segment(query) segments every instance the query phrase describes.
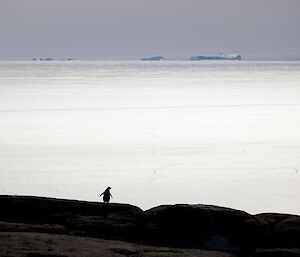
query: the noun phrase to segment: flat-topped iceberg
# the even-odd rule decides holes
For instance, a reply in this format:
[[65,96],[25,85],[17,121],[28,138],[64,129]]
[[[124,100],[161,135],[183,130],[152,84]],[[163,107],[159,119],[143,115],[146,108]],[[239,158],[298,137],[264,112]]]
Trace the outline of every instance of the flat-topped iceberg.
[[241,55],[237,54],[231,54],[231,55],[220,53],[222,54],[212,55],[206,55],[192,56],[191,59],[192,61],[207,60],[240,60],[242,59]]
[[34,61],[53,61],[53,58],[48,57],[44,58],[39,58],[35,57],[31,59]]
[[70,61],[74,59],[71,58],[65,58],[59,59],[55,59],[48,57],[43,58],[45,57],[33,57],[32,60],[35,61],[55,61],[53,60],[58,61]]
[[154,56],[150,57],[143,58],[140,60],[147,61],[163,61],[166,59],[164,57],[160,56]]

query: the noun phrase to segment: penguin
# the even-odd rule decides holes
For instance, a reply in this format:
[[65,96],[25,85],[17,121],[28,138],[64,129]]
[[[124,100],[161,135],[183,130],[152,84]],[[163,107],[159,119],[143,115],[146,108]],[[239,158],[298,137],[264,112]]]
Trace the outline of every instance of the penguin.
[[107,204],[108,204],[110,200],[110,196],[111,198],[112,196],[110,192],[111,187],[107,187],[107,188],[100,196],[100,198],[103,194],[103,202]]

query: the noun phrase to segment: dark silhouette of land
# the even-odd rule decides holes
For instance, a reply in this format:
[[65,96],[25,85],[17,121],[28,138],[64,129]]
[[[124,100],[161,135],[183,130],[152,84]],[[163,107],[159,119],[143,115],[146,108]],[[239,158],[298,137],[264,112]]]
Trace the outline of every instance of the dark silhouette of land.
[[28,257],[103,256],[107,257],[134,256],[150,257],[193,256],[222,257],[244,256],[259,257],[292,257],[300,256],[300,216],[285,214],[268,213],[253,215],[238,210],[208,205],[190,205],[184,204],[159,206],[146,211],[132,205],[124,204],[110,203],[109,208],[103,203],[27,196],[0,196],[0,257],[12,257],[23,256]]

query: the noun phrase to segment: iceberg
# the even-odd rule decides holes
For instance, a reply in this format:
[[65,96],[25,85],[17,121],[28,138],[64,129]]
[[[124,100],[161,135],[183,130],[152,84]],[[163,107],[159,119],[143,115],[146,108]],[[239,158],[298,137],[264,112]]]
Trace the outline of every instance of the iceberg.
[[40,58],[34,57],[31,59],[34,61],[53,61],[53,58],[48,57],[44,58]]
[[192,56],[190,60],[194,61],[205,60],[241,60],[242,58],[240,54],[231,54],[231,55],[220,53],[222,54],[212,55],[206,55]]
[[33,57],[32,60],[35,61],[71,61],[75,59],[69,58],[53,59],[54,58],[48,57]]
[[160,56],[153,56],[151,57],[143,58],[140,60],[147,61],[163,61],[166,59],[164,57]]

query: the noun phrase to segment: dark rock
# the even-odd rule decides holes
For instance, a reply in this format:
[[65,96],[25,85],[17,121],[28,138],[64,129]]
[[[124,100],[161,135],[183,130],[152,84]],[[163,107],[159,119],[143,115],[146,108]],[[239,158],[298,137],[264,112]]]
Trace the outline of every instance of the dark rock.
[[[0,196],[1,211],[0,216],[0,232],[33,232],[70,235],[127,241],[142,243],[158,246],[165,246],[189,248],[198,248],[233,253],[239,256],[248,256],[254,252],[256,256],[270,256],[273,248],[284,248],[292,257],[295,252],[292,248],[300,248],[300,217],[295,215],[281,214],[267,214],[251,215],[245,212],[228,208],[206,205],[190,205],[184,204],[159,206],[144,212],[137,207],[125,204],[119,204],[113,203],[106,205],[100,203],[28,196]],[[276,249],[276,255],[281,256],[283,250]],[[254,251],[259,247],[261,251]]]
[[145,219],[145,215],[143,211],[137,207],[125,204],[110,204],[107,206],[101,203],[59,199],[38,197],[18,196],[19,197],[7,196],[0,196],[0,203],[2,207],[0,214],[0,220],[5,221],[32,224],[37,224],[49,227],[54,224],[59,225],[62,230],[67,231],[71,234],[76,234],[106,238],[111,238],[133,240],[138,240],[140,233],[140,228]]
[[139,251],[133,250],[126,248],[113,248],[112,250],[117,253],[128,256],[133,255],[138,255],[139,253]]
[[300,257],[300,251],[295,250],[291,249],[259,249],[250,257]]
[[182,205],[162,206],[156,207],[147,211],[151,221],[155,224],[158,241],[189,247],[202,247],[208,249],[216,249],[226,251],[237,251],[244,249],[251,252],[255,247],[256,239],[260,229],[260,225],[258,220],[248,213],[232,209],[206,205],[190,205],[180,204]]
[[285,248],[291,248],[300,247],[300,216],[294,216],[288,215],[283,218],[282,217],[275,222],[269,223],[267,231],[262,237],[260,247],[279,248],[277,247]]
[[69,256],[63,255],[50,254],[36,253],[31,253],[27,254],[27,257],[67,257]]
[[265,229],[266,229],[270,228],[274,226],[280,222],[284,220],[296,216],[294,215],[287,214],[269,213],[264,213],[260,214],[254,215],[259,221],[261,225],[265,227]]

